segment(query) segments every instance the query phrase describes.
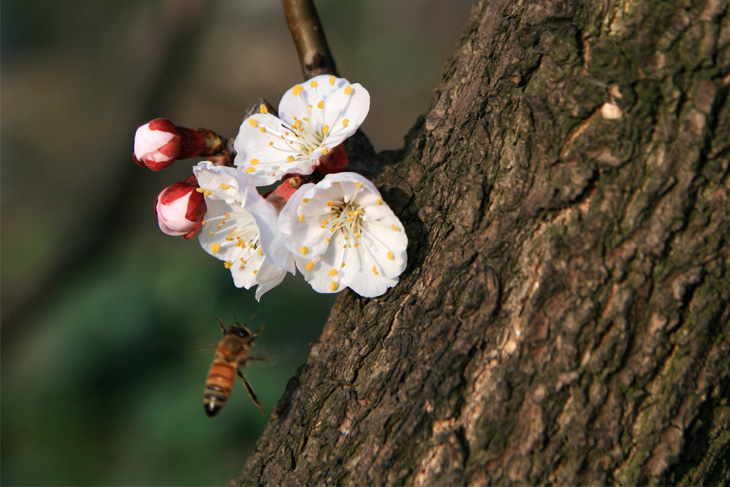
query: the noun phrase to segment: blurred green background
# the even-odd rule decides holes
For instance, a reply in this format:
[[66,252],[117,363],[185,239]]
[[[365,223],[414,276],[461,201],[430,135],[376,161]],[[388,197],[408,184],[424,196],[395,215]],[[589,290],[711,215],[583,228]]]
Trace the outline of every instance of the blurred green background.
[[[180,162],[157,174],[134,165],[131,156],[135,126],[155,117],[169,118],[179,125],[208,128],[226,136],[235,136],[244,110],[260,95],[276,105],[283,91],[301,80],[301,70],[278,2],[271,0],[4,0],[0,3],[2,240],[1,485],[223,485],[239,473],[277,400],[322,329],[334,297],[315,294],[300,277],[291,277],[256,304],[252,291],[235,289],[228,270],[201,250],[196,241],[170,237],[159,232],[153,210],[155,195],[164,187],[186,177],[193,162]],[[323,0],[316,3],[341,75],[368,88],[372,98],[370,113],[362,128],[378,150],[399,148],[407,131],[427,108],[445,61],[456,46],[473,0]],[[241,322],[253,315],[251,328],[267,323],[253,351],[273,359],[252,365],[245,370],[267,413],[263,418],[238,381],[228,405],[215,419],[207,418],[202,407],[203,384],[220,334],[215,315],[230,323],[232,308]]]

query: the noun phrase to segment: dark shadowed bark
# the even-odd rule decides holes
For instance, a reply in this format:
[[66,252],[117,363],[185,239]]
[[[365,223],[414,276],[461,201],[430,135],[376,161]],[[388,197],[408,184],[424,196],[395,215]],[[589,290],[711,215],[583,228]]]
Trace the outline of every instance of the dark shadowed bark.
[[728,272],[730,228],[730,10],[726,1],[489,1],[478,2],[427,113],[413,128],[402,151],[374,154],[362,138],[349,144],[352,158],[373,171],[384,196],[405,224],[410,239],[408,268],[399,285],[377,300],[342,292],[318,342],[279,402],[254,453],[232,485],[267,485],[714,484],[730,483],[730,279]]

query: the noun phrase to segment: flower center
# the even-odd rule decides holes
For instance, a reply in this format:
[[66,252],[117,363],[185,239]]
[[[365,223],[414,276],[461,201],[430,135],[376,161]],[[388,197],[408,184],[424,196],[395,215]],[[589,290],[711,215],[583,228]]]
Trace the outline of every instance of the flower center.
[[359,206],[353,202],[335,201],[328,201],[327,205],[330,209],[329,218],[323,221],[323,226],[330,225],[330,232],[333,233],[338,230],[342,231],[345,241],[350,237],[359,238],[361,234],[362,217],[364,212]]

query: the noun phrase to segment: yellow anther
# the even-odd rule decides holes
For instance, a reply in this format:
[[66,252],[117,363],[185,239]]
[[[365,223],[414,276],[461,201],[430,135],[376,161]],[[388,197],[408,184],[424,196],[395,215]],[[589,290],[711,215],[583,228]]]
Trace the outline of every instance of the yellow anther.
[[268,144],[269,146],[273,146],[274,144],[273,140],[272,142],[271,140]]
[[400,229],[394,224],[392,224],[391,227],[394,231],[400,231]]
[[332,240],[330,238],[326,238],[326,241],[329,242]]
[[214,232],[213,231],[209,231],[209,236],[211,236],[211,238],[214,234]]
[[383,200],[381,198],[377,198],[376,201],[376,202],[378,205],[382,205],[383,204]]
[[321,225],[326,225],[330,222],[326,219],[323,219],[321,223],[323,224]]
[[327,134],[329,130],[329,126],[328,125],[324,125],[322,128],[322,134],[325,135]]
[[305,215],[304,214],[300,214],[299,217],[299,221],[301,222],[305,219]]
[[378,272],[375,266],[372,267],[372,271],[376,276],[378,273]]
[[218,243],[214,243],[211,247],[211,252],[214,253],[218,253],[220,250],[220,246]]
[[320,150],[320,151],[322,155],[326,155],[329,151],[330,150],[326,147],[322,147]]
[[338,274],[338,271],[334,269],[331,269],[328,274],[330,275],[328,276],[334,276]]
[[258,272],[258,270],[254,270],[253,273],[255,276]]
[[318,84],[317,81],[311,81],[310,86],[310,87],[315,88],[319,85]]
[[394,255],[392,251],[388,251],[388,252],[387,256],[389,260],[394,260]]
[[315,150],[313,148],[309,148],[308,151],[309,155],[310,154]]
[[330,285],[330,289],[333,291],[336,291],[338,286],[336,281],[331,281]]
[[324,100],[320,100],[317,104],[317,106],[319,109],[323,109],[324,107]]
[[343,262],[341,265],[342,269],[343,268],[345,267],[345,263]]
[[264,133],[266,132],[266,128],[263,126],[260,127],[260,132]]
[[248,120],[251,126],[254,127],[258,126],[259,122],[255,119],[253,118],[249,118]]
[[305,246],[303,246],[300,248],[300,252],[303,254],[307,254],[309,253],[309,249]]
[[342,122],[344,128],[348,127],[349,121],[349,119],[344,119]]
[[337,78],[333,75],[331,75],[329,79],[329,81],[330,85],[334,86],[336,79]]
[[243,171],[246,173],[250,173],[255,171],[255,168],[250,166],[248,167]]
[[226,269],[230,269],[232,267],[233,263],[230,261],[226,261],[225,263],[224,261],[224,266]]
[[302,203],[308,203],[309,201],[309,199],[308,198],[304,198],[300,201],[302,201]]
[[287,158],[287,162],[293,162],[295,160],[294,156],[290,155]]
[[293,86],[292,92],[295,97],[300,95],[303,90],[303,88],[301,85],[297,84],[294,88]]
[[345,95],[349,95],[353,91],[352,86],[349,86],[345,88],[344,93]]
[[306,270],[310,271],[312,270],[314,266],[314,262],[312,261],[311,261],[305,265]]
[[355,186],[357,187],[355,188],[359,188],[363,187],[363,184],[361,182],[357,182]]
[[353,210],[349,210],[348,213],[349,216],[351,216],[355,214],[355,211]]
[[224,215],[225,218],[230,218],[230,213],[228,212],[227,211]]
[[207,221],[206,220],[202,220],[201,223],[201,225],[206,225],[207,223]]
[[255,158],[253,158],[250,160],[250,164],[253,166],[257,165],[259,164],[259,160]]
[[257,250],[257,252],[259,256],[263,256],[263,252],[261,247],[258,247]]
[[330,200],[331,201],[327,201],[326,205],[329,207],[330,207],[334,206],[334,202]]
[[267,108],[264,104],[260,104],[259,109],[260,113],[264,114],[269,112]]
[[226,190],[230,189],[230,186],[226,184],[222,183],[221,182],[220,187],[221,189]]

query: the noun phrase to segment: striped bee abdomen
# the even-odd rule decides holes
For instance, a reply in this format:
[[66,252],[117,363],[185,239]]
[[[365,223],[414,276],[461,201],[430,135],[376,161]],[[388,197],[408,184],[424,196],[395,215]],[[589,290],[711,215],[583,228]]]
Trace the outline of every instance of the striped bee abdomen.
[[211,366],[206,383],[204,397],[204,407],[207,415],[211,417],[218,413],[225,405],[231,393],[236,373],[236,367],[232,364],[216,360]]

